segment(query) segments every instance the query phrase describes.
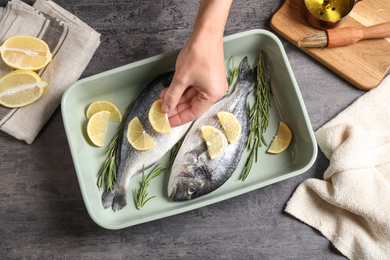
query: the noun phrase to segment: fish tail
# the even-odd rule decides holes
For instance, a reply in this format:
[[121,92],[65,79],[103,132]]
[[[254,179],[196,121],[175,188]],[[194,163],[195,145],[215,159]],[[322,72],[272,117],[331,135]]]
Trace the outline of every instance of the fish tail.
[[113,201],[115,196],[115,190],[111,190],[113,191],[105,191],[102,195],[102,203],[104,208],[106,209],[112,206]]
[[[248,93],[252,91],[255,85],[256,79],[256,72],[250,67],[247,56],[241,61],[240,65],[240,69],[238,79],[238,81],[242,84],[246,85],[247,87],[246,91],[248,92]],[[249,84],[244,84],[247,83]]]
[[126,192],[122,192],[119,190],[115,189],[113,190],[104,192],[102,196],[102,203],[104,208],[106,209],[110,207],[112,207],[113,210],[116,211],[121,209],[127,205],[127,199]]

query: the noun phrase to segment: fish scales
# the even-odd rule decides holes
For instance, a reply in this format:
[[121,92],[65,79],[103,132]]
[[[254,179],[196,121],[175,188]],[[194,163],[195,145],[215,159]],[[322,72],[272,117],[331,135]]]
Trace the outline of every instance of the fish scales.
[[[138,96],[125,120],[123,130],[118,144],[117,161],[117,177],[115,185],[112,191],[102,193],[102,203],[105,208],[111,208],[115,211],[121,209],[127,205],[127,191],[129,186],[129,182],[132,176],[142,171],[143,167],[148,168],[154,164],[163,157],[165,153],[171,149],[184,135],[188,129],[191,123],[178,127],[174,127],[171,134],[161,134],[156,132],[151,125],[148,119],[148,113],[150,108],[155,101],[160,98],[160,93],[169,86],[172,80],[174,72],[169,72],[157,78],[150,83],[146,87]],[[146,133],[148,133],[156,144],[154,148],[146,151],[139,151],[133,148],[127,139],[126,135],[128,126],[130,122],[134,117],[138,117]]]
[[[200,118],[196,121],[187,134],[173,164],[168,186],[168,195],[174,200],[186,200],[195,198],[209,193],[215,190],[224,184],[231,176],[238,165],[244,150],[249,131],[249,109],[246,102],[247,97],[254,87],[256,83],[255,73],[248,64],[247,58],[244,58],[240,65],[240,73],[233,93],[225,97],[216,103]],[[201,126],[206,125],[211,125],[223,131],[219,122],[217,115],[218,111],[227,111],[232,113],[236,116],[242,127],[241,135],[238,141],[233,144],[226,143],[225,149],[221,156],[211,160],[207,152],[207,147],[201,133]]]

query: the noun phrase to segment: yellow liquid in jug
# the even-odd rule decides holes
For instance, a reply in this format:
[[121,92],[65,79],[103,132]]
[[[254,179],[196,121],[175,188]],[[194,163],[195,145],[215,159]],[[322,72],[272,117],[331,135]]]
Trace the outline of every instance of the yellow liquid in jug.
[[305,0],[306,6],[310,12],[316,17],[322,20],[333,22],[335,22],[339,20],[348,14],[351,9],[351,5],[352,5],[350,0]]

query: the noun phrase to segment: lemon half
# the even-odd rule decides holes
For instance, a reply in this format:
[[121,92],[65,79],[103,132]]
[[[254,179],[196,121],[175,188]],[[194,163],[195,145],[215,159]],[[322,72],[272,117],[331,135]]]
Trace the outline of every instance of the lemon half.
[[242,128],[240,123],[235,115],[229,112],[225,111],[221,111],[217,113],[220,123],[229,142],[229,143],[233,144],[239,140],[241,134]]
[[288,125],[281,121],[280,121],[278,129],[276,134],[269,147],[267,151],[268,153],[277,154],[278,154],[286,150],[289,146],[291,142],[292,138],[292,133]]
[[152,105],[149,111],[148,116],[149,121],[154,130],[159,133],[165,134],[169,134],[172,132],[168,117],[166,113],[162,112],[161,107],[163,100],[161,99],[157,99]]
[[89,137],[93,144],[100,147],[104,146],[105,137],[107,129],[107,125],[110,117],[110,112],[105,111],[101,111],[99,112],[94,114],[89,120],[87,126],[87,133]]
[[4,62],[9,66],[16,69],[26,69],[35,71],[41,69],[47,65],[52,59],[52,54],[47,44],[42,40],[34,37],[21,35],[22,36],[15,36],[11,37],[4,42],[0,47],[1,56]]
[[16,108],[25,106],[30,104],[38,100],[42,96],[44,89],[48,86],[47,82],[41,80],[41,79],[35,72],[28,70],[16,70],[9,73],[0,78],[0,104],[7,107],[12,108]]
[[122,116],[120,111],[113,103],[106,101],[95,101],[97,102],[93,102],[88,108],[86,114],[87,119],[90,119],[92,115],[98,112],[102,111],[106,111],[110,112],[110,116],[109,121],[120,122],[122,121]]
[[143,151],[152,149],[155,145],[155,144],[150,135],[145,132],[143,127],[140,121],[137,117],[134,117],[130,122],[128,126],[127,133],[127,139],[132,146],[137,150]]
[[223,152],[225,148],[225,137],[223,133],[218,129],[212,126],[208,125],[202,125],[201,128],[202,135],[207,145],[208,153],[211,159],[214,159],[220,156]]

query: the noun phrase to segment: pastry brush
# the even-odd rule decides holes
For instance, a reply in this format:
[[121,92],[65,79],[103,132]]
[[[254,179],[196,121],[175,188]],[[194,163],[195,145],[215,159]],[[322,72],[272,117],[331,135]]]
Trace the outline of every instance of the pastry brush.
[[368,39],[374,39],[390,37],[390,22],[380,24],[362,28],[348,27],[327,30],[322,32],[307,36],[307,37],[299,39],[297,42],[298,47],[334,47],[343,46],[355,43],[361,40]]

